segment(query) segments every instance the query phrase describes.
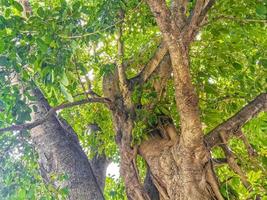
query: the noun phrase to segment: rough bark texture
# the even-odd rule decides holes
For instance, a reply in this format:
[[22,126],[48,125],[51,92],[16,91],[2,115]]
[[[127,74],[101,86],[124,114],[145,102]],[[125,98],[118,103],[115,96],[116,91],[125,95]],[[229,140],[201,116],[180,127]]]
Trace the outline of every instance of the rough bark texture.
[[[111,108],[113,119],[113,123],[116,134],[116,142],[119,148],[121,162],[120,163],[120,173],[123,178],[126,187],[126,191],[128,199],[133,200],[137,199],[142,200],[149,199],[149,197],[140,183],[137,170],[135,161],[135,157],[137,153],[136,149],[131,147],[132,138],[133,122],[133,114],[130,106],[124,104],[126,103],[125,98],[128,98],[128,104],[130,99],[124,93],[125,99],[120,91],[129,92],[127,88],[127,83],[124,82],[124,86],[118,82],[123,78],[119,78],[119,73],[117,69],[113,74],[109,74],[104,76],[103,83],[103,89],[105,97],[109,98],[113,101],[113,105]],[[121,91],[120,87],[124,87]]]
[[[104,191],[106,176],[106,172],[107,168],[111,161],[111,160],[106,157],[105,154],[101,154],[101,155],[97,152],[97,148],[96,150],[93,150],[95,154],[95,155],[90,161],[94,174],[102,191]],[[98,124],[93,123],[88,125],[88,131],[87,129],[88,134],[95,134],[93,135],[99,134],[99,131],[101,131],[100,126],[99,128]]]
[[[148,3],[156,19],[158,25],[163,35],[163,38],[167,45],[171,59],[175,86],[175,94],[177,106],[180,116],[181,131],[180,135],[174,134],[169,135],[170,139],[160,138],[154,138],[145,142],[141,151],[149,166],[153,175],[154,182],[160,193],[162,199],[193,199],[218,199],[222,198],[218,191],[218,187],[214,177],[210,160],[210,155],[204,144],[203,135],[198,106],[198,99],[192,83],[189,70],[188,45],[183,40],[179,26],[182,22],[175,21],[176,16],[169,9],[163,0],[158,1],[148,0]],[[167,127],[165,128],[170,129],[175,133],[175,127]],[[196,6],[202,2],[197,1]],[[195,13],[199,12],[196,8]]]
[[[219,191],[217,180],[213,170],[212,161],[209,150],[214,146],[220,144],[225,150],[226,156],[235,172],[242,175],[242,171],[235,164],[233,157],[227,149],[227,140],[231,134],[240,134],[240,127],[252,117],[262,111],[266,111],[267,94],[262,94],[251,103],[234,116],[216,128],[204,138],[201,123],[198,105],[198,98],[191,80],[190,72],[189,51],[190,42],[192,42],[205,18],[210,7],[214,4],[215,0],[196,0],[189,17],[187,17],[188,1],[184,0],[173,0],[169,9],[165,0],[146,0],[154,15],[163,37],[161,44],[154,56],[137,76],[128,81],[125,71],[127,67],[124,62],[122,33],[123,11],[119,13],[120,20],[118,38],[118,53],[117,68],[113,74],[105,75],[103,82],[103,92],[112,102],[109,106],[112,113],[114,126],[116,133],[116,141],[119,148],[121,161],[120,166],[120,173],[124,180],[128,199],[133,200],[148,200],[152,199],[171,200],[197,200],[223,199]],[[76,136],[72,129],[63,120],[53,116],[44,123],[32,130],[32,136],[40,156],[40,163],[44,176],[48,181],[50,173],[68,173],[71,178],[62,183],[54,182],[58,186],[69,186],[71,191],[71,199],[101,199],[101,193],[93,179],[89,163],[79,144]],[[142,86],[154,73],[159,74],[159,81],[154,81],[153,85],[160,101],[167,80],[170,76],[173,71],[176,105],[180,115],[180,131],[178,131],[172,122],[168,121],[156,127],[151,137],[140,145],[139,150],[137,146],[132,147],[132,135],[135,118],[135,106],[131,99],[131,93],[136,85]],[[148,172],[145,183],[145,187],[141,184],[135,160],[137,152],[146,160],[148,167]],[[104,163],[105,157],[95,157],[92,162],[94,165],[93,169],[97,175],[101,189],[103,189],[103,180],[106,163],[100,166],[99,163]],[[37,105],[38,112],[33,114],[33,119],[37,119],[43,116],[48,110],[49,106],[41,94],[35,91],[35,95],[39,98]],[[155,105],[149,105],[144,109],[150,109]],[[248,186],[245,175],[242,180]],[[224,135],[222,140],[222,131]]]
[[109,159],[104,155],[98,155],[98,154],[94,156],[92,160],[90,160],[90,161],[94,174],[96,177],[98,184],[102,191],[102,192],[104,191],[106,176],[106,172],[107,168],[110,163]]
[[233,135],[237,134],[240,132],[240,128],[251,119],[259,114],[260,112],[267,111],[267,93],[262,93],[249,103],[237,113],[233,116],[215,128],[208,134],[205,136],[205,140],[209,148],[211,148],[222,143],[222,141],[220,135],[221,132],[225,132],[225,139],[228,140],[232,134]]
[[156,187],[153,182],[152,177],[152,175],[149,168],[148,167],[144,183],[144,188],[147,193],[149,196],[151,200],[160,200],[159,193]]
[[[65,121],[53,116],[43,124],[32,129],[31,132],[31,136],[33,140],[39,156],[39,165],[44,179],[50,182],[53,182],[56,187],[67,187],[69,190],[69,199],[99,200],[103,198],[97,184],[90,167],[89,162],[79,143],[78,139],[71,127],[67,125]],[[42,117],[50,108],[46,100],[38,88],[33,90],[33,95],[37,97],[36,103],[34,104],[37,108],[37,112],[32,112],[32,119],[35,120]],[[59,181],[53,181],[51,178],[52,175],[64,175],[65,173],[68,177],[68,179],[61,182]]]

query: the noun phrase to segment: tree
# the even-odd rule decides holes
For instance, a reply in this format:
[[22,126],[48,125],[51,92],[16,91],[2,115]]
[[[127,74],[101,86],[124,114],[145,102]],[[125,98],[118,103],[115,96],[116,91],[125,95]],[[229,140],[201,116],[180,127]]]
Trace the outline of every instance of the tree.
[[[120,174],[123,180],[128,199],[211,199],[238,198],[264,197],[266,181],[259,179],[267,176],[265,170],[260,167],[259,162],[266,163],[266,145],[260,148],[262,135],[266,127],[266,114],[261,114],[254,123],[248,122],[260,113],[267,110],[266,77],[266,39],[263,34],[266,29],[266,2],[245,0],[237,3],[226,1],[203,0],[189,1],[180,0],[166,1],[162,0],[141,2],[135,0],[127,1],[106,1],[90,2],[74,0],[70,2],[62,1],[47,1],[43,4],[37,1],[31,1],[32,11],[27,13],[27,17],[22,17],[23,8],[15,1],[4,1],[1,12],[1,27],[2,33],[1,52],[2,80],[10,83],[2,85],[3,117],[4,125],[0,132],[31,130],[31,136],[40,158],[52,149],[60,155],[40,162],[40,169],[45,162],[52,167],[56,161],[59,170],[54,170],[55,174],[65,173],[74,179],[80,180],[79,176],[84,170],[88,170],[88,176],[80,175],[87,184],[80,184],[82,192],[72,190],[72,180],[68,185],[71,199],[101,199],[101,191],[94,192],[98,197],[89,197],[90,191],[96,191],[98,183],[84,152],[80,147],[74,129],[77,133],[80,141],[85,149],[90,146],[89,154],[104,152],[108,158],[120,161]],[[19,88],[23,88],[23,94],[8,98],[4,96],[11,83],[5,78],[15,72],[20,75]],[[253,161],[253,168],[246,166],[250,159],[244,160],[242,167],[230,146],[238,149],[244,158],[246,148]],[[103,133],[87,137],[84,133],[87,124],[97,123]],[[251,142],[243,133],[252,129],[248,126],[256,127],[256,135],[250,135]],[[228,164],[231,171],[214,167],[224,163]],[[234,136],[242,140],[244,144],[229,140]],[[45,104],[50,106],[41,112],[37,111]],[[32,106],[32,96],[40,97]],[[39,140],[35,135],[41,134],[44,139]],[[72,158],[66,162],[64,153]],[[146,184],[141,184],[146,173]],[[58,182],[48,177],[48,182]],[[79,163],[87,163],[81,169]],[[46,175],[51,176],[51,172],[46,170]],[[230,190],[226,187],[230,179]],[[14,108],[12,114],[8,108]],[[45,95],[40,96],[40,89]],[[22,106],[15,105],[19,101]],[[62,118],[67,120],[71,127]]]

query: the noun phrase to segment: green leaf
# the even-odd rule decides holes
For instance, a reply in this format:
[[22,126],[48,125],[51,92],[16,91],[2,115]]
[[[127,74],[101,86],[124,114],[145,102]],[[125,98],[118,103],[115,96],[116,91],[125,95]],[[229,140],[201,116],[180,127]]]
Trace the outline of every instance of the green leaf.
[[267,11],[267,9],[265,5],[261,4],[260,4],[256,6],[256,13],[259,15],[266,15]]
[[13,6],[20,12],[24,11],[23,10],[23,8],[21,4],[16,1],[14,1],[13,4]]
[[242,69],[242,65],[239,63],[235,62],[232,64],[235,69],[240,70]]
[[38,37],[36,41],[38,46],[43,53],[46,52],[49,46],[41,39],[39,38]]
[[74,100],[71,94],[69,93],[67,88],[62,84],[60,84],[60,88],[62,92],[65,97],[69,102],[73,102]]
[[0,56],[0,66],[9,66],[10,63],[9,62],[7,57],[5,56]]
[[63,72],[61,79],[61,81],[60,81],[64,86],[68,86],[69,85],[69,81],[67,77],[65,72]]
[[5,44],[3,39],[1,39],[0,42],[0,53],[2,53],[5,49]]
[[258,62],[265,68],[267,68],[267,59],[262,59]]
[[81,5],[80,1],[76,1],[78,2],[74,3],[73,7],[73,11],[76,12],[78,11]]
[[44,17],[45,16],[45,12],[43,8],[41,7],[40,6],[37,10],[37,14],[41,17]]

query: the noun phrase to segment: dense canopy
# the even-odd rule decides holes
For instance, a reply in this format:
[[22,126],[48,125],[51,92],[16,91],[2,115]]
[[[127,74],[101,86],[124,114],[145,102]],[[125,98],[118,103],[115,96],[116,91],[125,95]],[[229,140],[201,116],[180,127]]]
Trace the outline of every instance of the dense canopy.
[[[105,199],[156,199],[193,199],[198,195],[198,199],[267,199],[267,113],[267,89],[267,2],[263,0],[242,0],[238,1],[226,0],[127,0],[29,0],[0,0],[0,199],[103,199],[103,194]],[[105,176],[106,168],[111,163],[120,165],[120,177]],[[99,193],[93,198],[81,193],[87,190]],[[193,182],[191,189],[186,188]]]

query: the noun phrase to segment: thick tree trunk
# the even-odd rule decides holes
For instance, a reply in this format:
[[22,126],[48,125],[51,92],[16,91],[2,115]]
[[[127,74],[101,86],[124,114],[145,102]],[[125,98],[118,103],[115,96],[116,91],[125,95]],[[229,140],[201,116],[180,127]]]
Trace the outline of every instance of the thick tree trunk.
[[140,147],[139,151],[148,164],[151,171],[151,176],[154,184],[159,192],[161,200],[195,200],[199,199],[203,200],[207,199],[222,199],[222,198],[218,191],[217,182],[213,173],[211,163],[207,162],[203,165],[199,164],[197,151],[192,152],[188,152],[183,148],[179,148],[179,136],[174,134],[175,130],[173,125],[167,125],[165,128],[165,134],[167,133],[168,137],[162,138],[160,133],[155,133],[153,137],[143,143]]
[[189,68],[188,46],[181,37],[181,31],[173,15],[168,8],[165,1],[159,1],[147,0],[148,3],[156,19],[158,25],[161,31],[168,48],[172,65],[175,88],[175,94],[177,107],[180,117],[181,132],[179,137],[170,137],[170,140],[166,139],[155,139],[145,142],[142,152],[150,168],[154,178],[154,182],[158,189],[161,195],[161,199],[175,199],[190,200],[201,199],[205,200],[212,199],[222,199],[213,173],[210,158],[210,154],[204,144],[202,129],[198,106],[198,99],[191,80]]
[[[39,163],[42,175],[43,175],[44,179],[52,183],[57,187],[67,187],[69,191],[69,199],[94,200],[98,200],[103,199],[102,194],[93,174],[88,160],[79,143],[77,136],[73,130],[64,120],[60,119],[55,115],[41,125],[37,126],[31,130],[31,136],[39,156]],[[38,98],[35,104],[37,111],[32,113],[32,121],[41,118],[50,108],[45,98],[39,89],[34,89],[32,93]],[[67,179],[62,181],[57,180],[52,178],[60,175],[67,175]],[[103,180],[103,175],[100,176]],[[102,180],[100,185],[103,185]]]

